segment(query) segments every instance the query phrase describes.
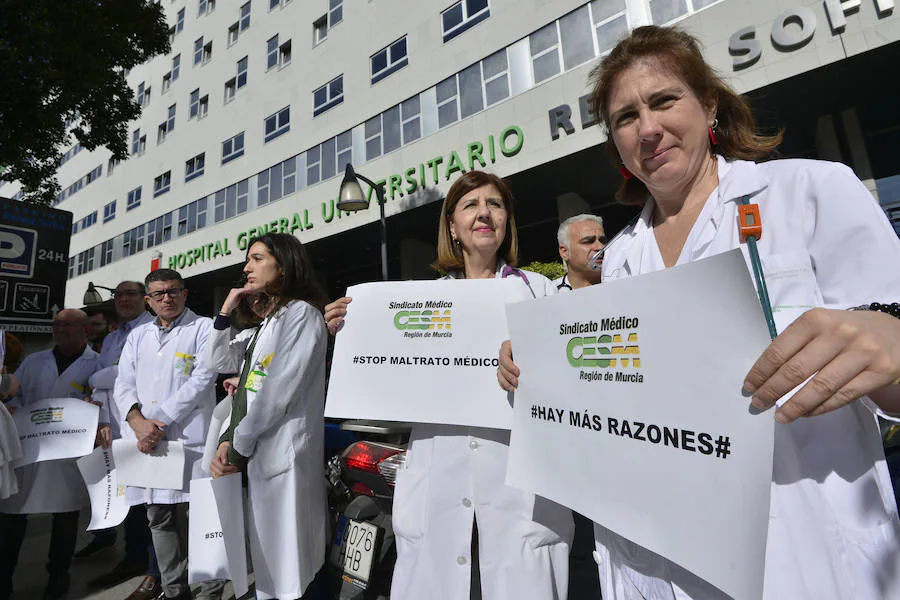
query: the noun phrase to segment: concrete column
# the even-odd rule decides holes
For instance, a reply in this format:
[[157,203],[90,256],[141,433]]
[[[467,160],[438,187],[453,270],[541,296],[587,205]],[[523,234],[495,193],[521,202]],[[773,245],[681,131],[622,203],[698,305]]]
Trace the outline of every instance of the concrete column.
[[837,134],[833,118],[831,114],[826,114],[818,118],[815,140],[818,159],[839,162],[843,162],[843,157],[840,148]]
[[878,196],[869,156],[859,120],[857,109],[853,107],[842,111],[841,118],[850,151],[853,170],[877,200]]

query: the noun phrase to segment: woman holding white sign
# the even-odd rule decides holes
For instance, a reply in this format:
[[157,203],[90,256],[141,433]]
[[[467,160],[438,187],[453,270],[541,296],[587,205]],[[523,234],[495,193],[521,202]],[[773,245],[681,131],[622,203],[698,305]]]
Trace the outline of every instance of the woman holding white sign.
[[[209,435],[218,437],[218,450],[209,467],[214,477],[243,470],[247,471],[249,511],[248,526],[257,597],[291,599],[303,597],[323,562],[327,540],[327,512],[323,464],[326,331],[321,311],[325,298],[303,245],[292,235],[271,233],[250,241],[244,272],[247,281],[243,287],[230,290],[207,343],[205,359],[213,370],[241,373],[231,404],[231,413],[223,432],[210,430]],[[236,310],[243,321],[255,324],[231,338],[230,314]]]
[[[504,430],[450,425],[416,424],[412,431],[405,468],[398,470],[393,508],[393,527],[397,542],[398,555],[392,582],[391,597],[396,600],[430,598],[503,600],[516,597],[537,600],[561,600],[567,598],[569,549],[574,528],[571,511],[547,499],[504,485],[510,432]],[[481,171],[470,171],[459,178],[450,188],[443,203],[438,236],[438,268],[449,274],[444,279],[514,278],[529,290],[528,297],[541,297],[555,293],[555,285],[541,275],[515,268],[518,246],[511,191],[501,178]],[[342,298],[326,307],[326,320],[332,333],[340,328],[350,298]]]
[[[846,165],[808,160],[779,160],[755,164],[778,145],[782,135],[760,136],[747,103],[724,83],[705,62],[695,39],[678,29],[649,26],[637,28],[614,48],[595,70],[592,103],[610,134],[608,148],[623,177],[619,200],[644,206],[641,215],[607,246],[602,265],[603,282],[645,274],[743,247],[758,275],[758,289],[767,280],[770,327],[777,336],[749,373],[744,386],[757,410],[766,410],[797,385],[806,384],[777,408],[772,492],[765,571],[765,599],[821,599],[900,598],[900,527],[875,415],[900,411],[900,309],[900,242],[871,194]],[[595,530],[604,599],[720,597],[695,575],[598,525]],[[505,389],[516,387],[518,372],[507,346],[502,353],[498,378]]]

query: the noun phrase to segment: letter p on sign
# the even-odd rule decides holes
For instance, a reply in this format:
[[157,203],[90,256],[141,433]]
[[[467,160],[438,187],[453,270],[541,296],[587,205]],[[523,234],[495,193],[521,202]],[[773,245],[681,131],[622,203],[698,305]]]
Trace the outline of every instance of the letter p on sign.
[[38,233],[34,230],[5,225],[0,225],[0,275],[25,278],[33,277]]

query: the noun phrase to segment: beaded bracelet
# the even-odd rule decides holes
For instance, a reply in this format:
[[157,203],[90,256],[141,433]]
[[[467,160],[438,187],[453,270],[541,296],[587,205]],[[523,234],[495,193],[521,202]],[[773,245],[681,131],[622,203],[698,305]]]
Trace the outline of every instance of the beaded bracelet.
[[875,302],[870,304],[858,306],[850,309],[851,310],[874,311],[886,313],[896,318],[900,319],[900,303],[894,302],[890,304],[886,304]]

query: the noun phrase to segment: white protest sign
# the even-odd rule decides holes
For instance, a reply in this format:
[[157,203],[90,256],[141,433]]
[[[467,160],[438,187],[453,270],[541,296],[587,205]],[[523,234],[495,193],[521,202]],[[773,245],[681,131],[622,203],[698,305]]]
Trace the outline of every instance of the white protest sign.
[[508,279],[415,281],[371,283],[348,288],[347,295],[353,297],[342,331],[337,335],[325,413],[327,417],[387,420],[477,426],[509,429],[512,412],[507,394],[497,386],[496,376],[498,349],[508,337],[504,309],[506,304],[532,298],[527,287],[516,277]]
[[77,464],[87,488],[91,504],[91,519],[87,529],[89,531],[114,527],[123,522],[130,508],[125,498],[125,486],[118,483],[116,473],[116,469],[112,450],[98,447],[90,454],[77,460]]
[[248,582],[241,473],[214,478],[192,479],[190,488],[189,551],[189,571],[188,582],[192,584],[217,579],[232,579],[235,596],[240,597],[248,591]]
[[139,451],[135,440],[118,439],[113,441],[112,446],[119,483],[129,486],[146,488],[183,490],[184,486],[184,465],[185,461],[183,442],[160,441],[154,451],[149,454]]
[[742,392],[743,377],[770,341],[763,315],[741,252],[735,251],[684,266],[509,307],[508,312],[514,357],[521,370],[515,404],[507,482],[568,506],[618,534],[674,562],[739,600],[762,598],[774,438],[773,412],[753,416]]
[[84,456],[92,452],[97,430],[99,409],[96,405],[74,398],[65,397],[35,401],[15,410],[13,416],[22,449],[22,457],[13,463],[16,468],[37,462]]

